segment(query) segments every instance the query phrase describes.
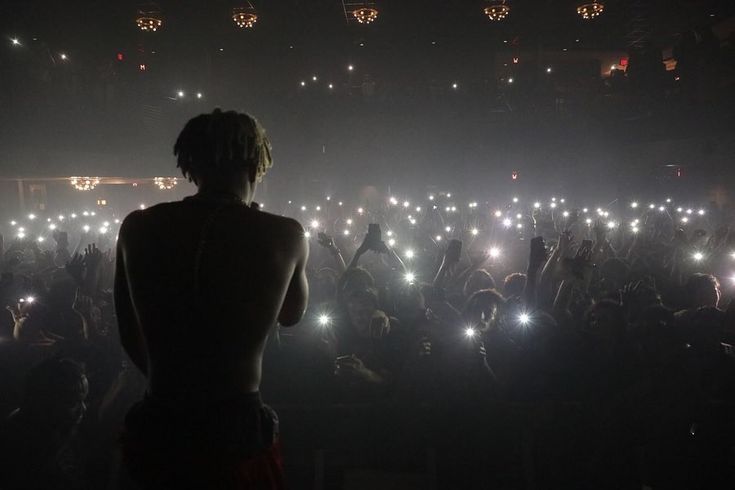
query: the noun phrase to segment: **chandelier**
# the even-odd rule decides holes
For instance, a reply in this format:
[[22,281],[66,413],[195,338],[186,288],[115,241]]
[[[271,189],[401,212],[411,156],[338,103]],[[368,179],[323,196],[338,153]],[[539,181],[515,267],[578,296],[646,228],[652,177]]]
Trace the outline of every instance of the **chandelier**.
[[161,190],[169,190],[176,186],[178,182],[177,183],[177,178],[173,177],[154,177],[154,184]]
[[156,32],[162,25],[162,13],[159,7],[153,3],[139,7],[136,22],[137,27],[145,32]]
[[353,11],[352,13],[354,17],[359,23],[364,24],[369,24],[373,22],[377,19],[379,12],[376,8],[368,7],[363,7]]
[[242,28],[252,28],[258,19],[258,15],[254,11],[254,9],[243,7],[235,7],[232,11],[232,18],[237,27]]
[[99,177],[70,177],[70,182],[73,187],[77,190],[82,191],[89,191],[95,189],[100,182]]
[[595,18],[602,14],[604,10],[604,3],[595,0],[590,3],[586,3],[582,4],[577,7],[577,13],[585,20],[590,20]]
[[508,17],[510,11],[510,7],[505,4],[505,0],[498,0],[494,1],[484,9],[484,12],[488,17],[491,21],[499,21],[503,20]]

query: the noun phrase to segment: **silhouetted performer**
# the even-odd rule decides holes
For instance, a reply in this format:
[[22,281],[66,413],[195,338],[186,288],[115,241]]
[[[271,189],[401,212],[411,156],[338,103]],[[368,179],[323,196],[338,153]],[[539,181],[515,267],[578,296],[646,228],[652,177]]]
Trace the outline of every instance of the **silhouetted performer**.
[[217,111],[190,119],[173,147],[181,172],[198,186],[198,193],[179,202],[165,203],[130,214],[122,224],[118,244],[115,298],[122,344],[133,362],[146,374],[149,384],[148,394],[127,414],[123,436],[123,455],[129,474],[145,489],[194,488],[202,489],[279,488],[283,486],[275,413],[261,401],[259,393],[262,358],[267,337],[276,324],[289,327],[300,321],[307,304],[308,288],[304,271],[309,249],[302,227],[294,220],[259,211],[253,197],[257,185],[272,164],[269,143],[260,124],[247,114]]

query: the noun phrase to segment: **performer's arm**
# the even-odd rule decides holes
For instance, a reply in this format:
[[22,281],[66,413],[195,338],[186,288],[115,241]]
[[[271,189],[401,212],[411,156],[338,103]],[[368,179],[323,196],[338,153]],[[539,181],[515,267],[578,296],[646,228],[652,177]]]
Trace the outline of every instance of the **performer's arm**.
[[308,242],[300,225],[296,222],[294,229],[296,232],[292,239],[295,246],[295,256],[296,262],[293,274],[283,303],[278,318],[278,323],[282,326],[292,326],[299,322],[303,316],[307,306],[308,300],[308,284],[306,274],[306,266],[309,251]]
[[125,219],[120,229],[117,247],[115,279],[114,284],[114,302],[121,343],[126,352],[135,365],[145,374],[147,374],[147,357],[144,338],[135,313],[130,294],[125,265],[125,248],[135,221],[135,212]]

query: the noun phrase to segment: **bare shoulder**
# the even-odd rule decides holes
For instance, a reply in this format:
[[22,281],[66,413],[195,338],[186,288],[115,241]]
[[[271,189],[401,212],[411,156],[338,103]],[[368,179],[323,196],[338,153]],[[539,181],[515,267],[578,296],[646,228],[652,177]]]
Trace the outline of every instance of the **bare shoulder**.
[[143,211],[140,210],[136,210],[127,215],[124,219],[120,227],[118,240],[122,243],[128,243],[138,235],[142,230],[144,226],[143,219]]

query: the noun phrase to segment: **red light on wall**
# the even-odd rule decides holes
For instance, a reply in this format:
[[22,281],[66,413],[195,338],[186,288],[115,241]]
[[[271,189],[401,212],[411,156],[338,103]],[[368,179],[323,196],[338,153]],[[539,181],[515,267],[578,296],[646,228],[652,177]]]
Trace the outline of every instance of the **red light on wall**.
[[147,68],[146,64],[142,63],[140,64],[139,65],[139,70],[142,71],[146,71],[147,69]]
[[628,58],[621,58],[619,62],[619,65],[622,67],[626,67],[628,64]]
[[517,57],[513,57],[513,64],[518,64],[519,62],[519,58]]
[[513,171],[512,174],[512,180],[517,180],[518,178],[518,171]]
[[123,61],[124,59],[124,54],[120,52],[118,52],[116,56],[116,59],[119,61]]

